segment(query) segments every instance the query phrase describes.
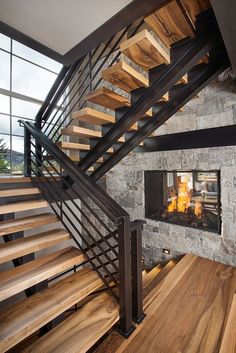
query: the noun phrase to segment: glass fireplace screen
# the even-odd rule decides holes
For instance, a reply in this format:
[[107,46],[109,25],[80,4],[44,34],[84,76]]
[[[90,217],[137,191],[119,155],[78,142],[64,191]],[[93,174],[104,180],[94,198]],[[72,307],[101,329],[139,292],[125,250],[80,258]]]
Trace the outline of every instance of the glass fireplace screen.
[[162,171],[145,171],[145,208],[146,218],[149,218],[185,226],[203,229],[219,233],[221,228],[220,188],[220,175],[219,171],[194,171],[186,172],[176,171],[172,172]]

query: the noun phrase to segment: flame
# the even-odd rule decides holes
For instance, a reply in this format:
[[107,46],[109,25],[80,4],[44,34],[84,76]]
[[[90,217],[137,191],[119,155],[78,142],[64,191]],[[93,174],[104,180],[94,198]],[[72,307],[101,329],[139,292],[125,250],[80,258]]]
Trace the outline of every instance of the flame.
[[177,208],[177,196],[173,196],[168,200],[172,201],[168,204],[168,212],[174,212]]
[[188,209],[190,205],[191,199],[191,192],[188,186],[188,181],[189,181],[187,176],[181,176],[183,177],[178,177],[177,182],[178,180],[178,190],[177,195],[179,196],[175,196],[171,195],[171,198],[167,201],[171,201],[168,205],[168,212],[173,212],[176,210],[183,213],[187,212]]
[[195,204],[194,213],[197,217],[199,219],[203,218],[202,217],[202,205],[201,201],[196,201]]

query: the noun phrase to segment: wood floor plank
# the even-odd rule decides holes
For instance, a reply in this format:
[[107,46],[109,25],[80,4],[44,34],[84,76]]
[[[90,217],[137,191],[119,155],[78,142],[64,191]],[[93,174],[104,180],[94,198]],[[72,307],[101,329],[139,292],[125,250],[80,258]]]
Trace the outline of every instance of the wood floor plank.
[[73,247],[69,247],[51,254],[43,256],[32,261],[22,265],[16,268],[11,269],[4,272],[0,273],[0,301],[12,296],[32,286],[58,274],[66,270],[71,267],[84,261],[85,257],[78,249]]
[[45,248],[51,247],[64,241],[70,239],[70,234],[63,229],[55,229],[50,231],[49,231],[19,239],[12,241],[6,243],[0,244],[0,264],[10,260],[18,258],[27,254],[33,253]]
[[22,352],[24,353],[37,353],[41,352],[48,353],[86,353],[98,340],[101,337],[119,320],[119,304],[107,293],[102,293],[95,298],[78,311],[70,316],[67,320],[63,322],[57,327],[41,338],[29,347]]
[[149,80],[141,74],[135,70],[129,65],[122,61],[119,61],[119,62],[108,68],[104,70],[103,70],[101,75],[103,79],[109,82],[119,88],[129,93],[130,92],[135,89],[142,87],[148,87],[149,83]]
[[[146,320],[160,307],[168,296],[173,290],[178,282],[185,274],[194,264],[198,257],[191,255],[186,255],[169,273],[167,277],[161,280],[161,281],[156,287],[153,291],[153,298],[149,298],[149,300],[144,300],[144,311],[147,315],[146,319],[140,324],[136,328],[131,337],[133,338],[140,333]],[[114,330],[99,346],[93,353],[115,353],[119,351],[125,352],[125,349],[131,338],[128,340],[120,335]],[[147,352],[150,353],[157,353],[155,352]]]
[[[142,353],[146,352],[146,347],[149,347],[149,352],[176,353],[176,352],[191,353],[216,353],[217,346],[227,307],[228,293],[227,289],[230,283],[234,269],[222,264],[216,263],[209,260],[198,258],[194,265],[189,268],[185,275],[180,278],[173,289],[162,303],[162,305],[159,305],[160,297],[157,296],[150,306],[145,311],[150,314],[147,321],[137,327],[138,335],[135,331],[132,339],[117,350],[116,352],[134,353]],[[173,271],[179,266],[177,265]],[[138,328],[142,325],[142,329]]]
[[44,325],[71,307],[101,286],[103,282],[102,281],[95,271],[87,269],[83,269],[71,275],[70,275],[42,291],[11,306],[10,308],[0,311],[0,351],[5,352]]
[[231,307],[224,334],[219,353],[236,353],[236,332],[235,328],[236,322],[236,294],[235,294],[232,302]]
[[0,236],[2,236],[16,232],[22,231],[35,228],[40,226],[58,222],[59,220],[57,216],[53,214],[49,213],[44,213],[42,214],[33,216],[17,218],[4,221],[0,221]]
[[0,206],[0,214],[4,214],[18,212],[36,209],[49,207],[47,201],[43,200],[37,200],[35,201],[25,201],[12,203]]

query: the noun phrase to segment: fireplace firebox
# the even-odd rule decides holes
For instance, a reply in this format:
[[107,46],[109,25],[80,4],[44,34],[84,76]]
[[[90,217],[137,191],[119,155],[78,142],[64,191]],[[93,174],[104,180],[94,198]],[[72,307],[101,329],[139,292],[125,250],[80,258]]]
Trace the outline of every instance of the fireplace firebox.
[[145,214],[146,218],[180,225],[190,227],[202,229],[220,234],[221,228],[221,216],[220,193],[220,171],[212,171],[145,171]]

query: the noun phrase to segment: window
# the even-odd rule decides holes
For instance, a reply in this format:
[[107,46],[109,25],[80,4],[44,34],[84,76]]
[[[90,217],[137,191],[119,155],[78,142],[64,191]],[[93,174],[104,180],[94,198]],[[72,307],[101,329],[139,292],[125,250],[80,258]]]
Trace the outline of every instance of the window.
[[18,119],[34,121],[35,117],[59,72],[62,66],[61,64],[21,44],[0,33],[0,59],[1,63],[0,70],[0,175],[23,174],[24,148],[24,129],[19,126]]

